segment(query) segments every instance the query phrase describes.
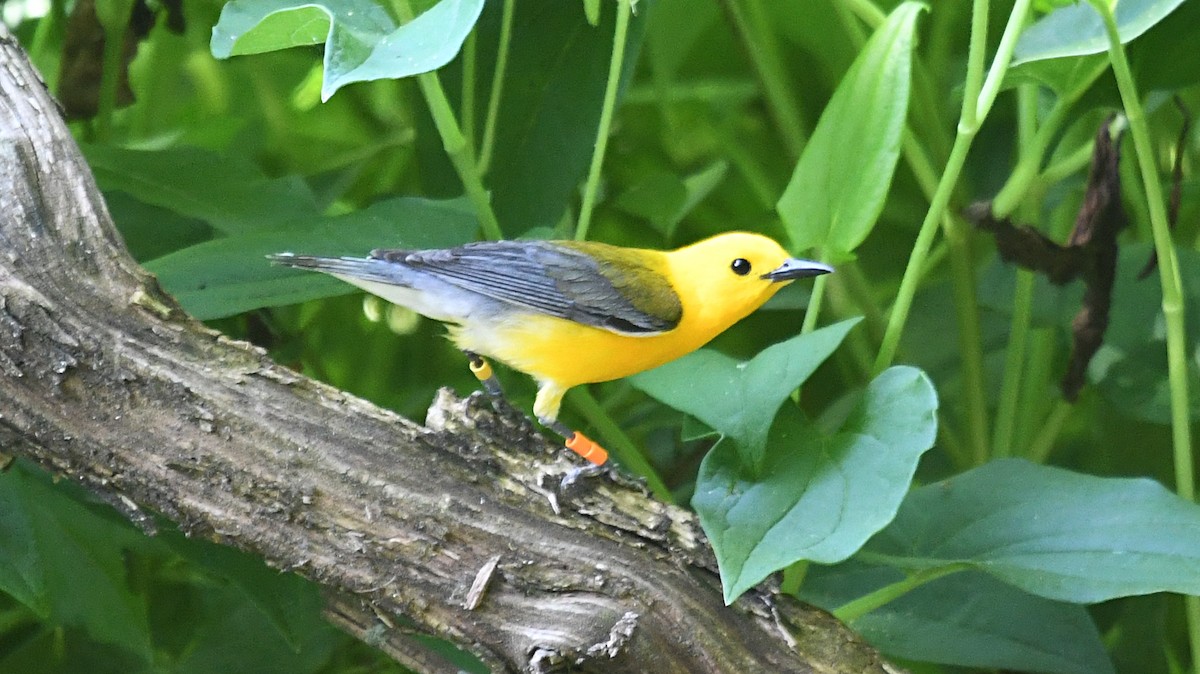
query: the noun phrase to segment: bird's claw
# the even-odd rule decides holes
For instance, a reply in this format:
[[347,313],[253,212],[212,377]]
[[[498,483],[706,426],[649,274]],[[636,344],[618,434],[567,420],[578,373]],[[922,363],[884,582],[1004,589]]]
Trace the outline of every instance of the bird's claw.
[[560,481],[558,489],[558,493],[564,496],[570,496],[571,492],[578,486],[581,481],[590,478],[603,476],[607,476],[611,477],[614,472],[610,464],[599,465],[589,464],[584,466],[578,466],[567,471],[563,476]]

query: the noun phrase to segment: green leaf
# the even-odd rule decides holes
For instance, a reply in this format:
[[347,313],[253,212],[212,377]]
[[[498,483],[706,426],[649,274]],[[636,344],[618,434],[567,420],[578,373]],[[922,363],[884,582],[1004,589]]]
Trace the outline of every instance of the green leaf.
[[716,3],[698,3],[693,0],[658,0],[651,8],[652,18],[647,30],[646,57],[657,78],[667,81],[674,80],[681,68],[688,62],[688,58],[707,31],[711,30],[718,18],[720,9]]
[[131,255],[138,261],[153,259],[182,248],[209,240],[215,235],[214,229],[205,222],[139,200],[121,191],[109,191],[104,193],[104,198],[109,211]]
[[911,492],[893,523],[867,546],[871,559],[903,568],[918,569],[966,562],[1026,591],[1051,599],[1081,603],[1099,602],[1118,597],[1159,592],[1200,593],[1200,505],[1187,502],[1149,479],[1098,478],[1014,459],[992,462],[963,474]]
[[331,654],[341,637],[334,628],[320,616],[321,601],[317,592],[293,593],[276,598],[281,607],[293,613],[289,619],[298,631],[296,635],[298,642],[293,644],[276,636],[273,625],[255,603],[248,600],[241,589],[220,583],[214,583],[209,586],[200,588],[189,617],[199,623],[190,636],[186,646],[164,670],[179,674],[210,674],[216,672],[252,672],[256,674],[313,674],[329,670]]
[[407,197],[388,200],[351,214],[291,223],[288,228],[248,233],[204,242],[153,260],[145,265],[189,313],[203,320],[228,316],[256,308],[281,305],[356,291],[354,287],[322,274],[282,268],[269,263],[264,256],[287,251],[307,254],[366,256],[373,248],[443,248],[467,242],[478,228],[473,212],[466,200],[438,201]]
[[826,250],[835,258],[847,256],[866,238],[882,209],[898,159],[908,106],[916,18],[924,6],[915,2],[906,2],[895,9],[856,58],[827,105],[776,207],[788,230],[794,251],[818,247]]
[[[1115,318],[1109,325],[1104,341],[1089,367],[1088,376],[1101,394],[1120,413],[1131,417],[1165,425],[1170,424],[1171,394],[1167,371],[1166,339],[1162,327],[1162,294],[1157,272],[1146,280],[1138,281],[1136,276],[1153,250],[1151,244],[1136,244],[1123,247],[1118,263],[1118,280],[1114,289],[1111,315]],[[1177,247],[1178,269],[1182,281],[1187,350],[1194,355],[1200,347],[1200,252]],[[1190,391],[1200,390],[1200,359],[1187,358],[1187,373]],[[1200,420],[1200,396],[1191,395],[1190,413],[1192,420]],[[1070,326],[1069,317],[1063,316],[1064,326]]]
[[645,219],[658,231],[666,233],[669,223],[682,208],[687,197],[687,193],[683,180],[669,170],[651,169],[627,190],[619,195],[614,203],[615,206],[631,214]]
[[227,234],[249,233],[277,224],[318,215],[318,209],[312,192],[299,176],[270,179],[244,157],[233,155],[224,156],[199,148],[175,147],[159,150],[137,150],[108,146],[84,145],[84,153],[102,189],[121,191],[145,203],[200,220]]
[[214,56],[221,59],[236,55],[251,54],[325,42],[322,100],[327,100],[342,86],[356,82],[406,77],[435,70],[454,59],[477,20],[484,4],[482,0],[443,0],[405,25],[399,25],[381,5],[371,0],[234,0],[223,7],[219,21],[213,30],[210,48]]
[[645,218],[669,240],[673,239],[677,227],[690,212],[722,182],[729,167],[724,161],[717,161],[691,175],[681,178],[667,171],[653,171],[617,199],[616,205],[631,213]]
[[[1200,50],[1194,48],[1200,39],[1200,3],[1184,3],[1126,47],[1136,83],[1144,91],[1183,89],[1200,81]],[[1104,48],[1090,55],[1030,60],[1011,67],[1005,76],[1005,87],[1028,82],[1042,84],[1063,95],[1076,90],[1083,78],[1090,75],[1098,66],[1107,65],[1108,56]],[[1106,94],[1085,99],[1083,106],[1107,109],[1119,105],[1119,97],[1113,88]],[[1122,7],[1118,6],[1118,21]],[[1111,83],[1100,87],[1114,87]],[[1091,124],[1092,132],[1097,124]]]
[[593,26],[598,26],[600,19],[601,5],[600,0],[583,0],[585,15],[589,24]]
[[129,24],[132,9],[134,4],[133,0],[108,0],[101,2],[95,3],[95,15],[105,32],[112,35],[120,35],[126,30]]
[[[649,371],[629,378],[633,385],[665,404],[694,416],[730,439],[735,445],[741,464],[755,467],[761,463],[771,423],[782,404],[841,343],[848,331],[861,320],[854,318],[779,343],[765,349],[749,361],[740,361],[712,350],[703,349]],[[733,452],[728,445],[725,452]]]
[[[1011,67],[1024,63],[1048,59],[1095,54],[1108,51],[1108,39],[1102,18],[1087,0],[1060,7],[1024,30],[1015,47]],[[1183,0],[1123,0],[1115,3],[1115,17],[1121,42],[1127,43],[1136,38],[1162,20],[1182,4]]]
[[791,406],[785,408],[774,422],[761,469],[751,469],[724,440],[703,459],[692,503],[716,552],[727,604],[774,572],[803,559],[828,564],[846,559],[892,520],[905,495],[921,455],[932,446],[936,431],[936,393],[925,374],[911,367],[893,367],[870,383],[861,401],[839,432],[826,436]]
[[261,612],[266,621],[293,650],[299,652],[313,629],[314,617],[320,614],[323,603],[317,586],[294,574],[279,571],[266,566],[261,559],[236,549],[186,537],[175,531],[167,531],[158,537],[171,549],[190,561],[225,579],[243,593],[246,601]]
[[1138,87],[1144,91],[1183,89],[1200,82],[1200,50],[1195,48],[1200,41],[1200,3],[1184,2],[1164,20],[1160,22],[1127,48],[1128,56]]
[[1043,85],[1060,95],[1075,91],[1085,79],[1089,78],[1096,68],[1107,62],[1107,54],[1096,54],[1087,56],[1034,61],[1010,68],[1005,74],[1004,85],[1006,89],[1028,83]]
[[669,239],[673,237],[678,226],[689,213],[723,182],[728,171],[728,164],[724,161],[715,161],[706,167],[688,176],[683,179],[686,197],[680,207],[666,222],[666,234]]
[[[883,652],[895,658],[993,670],[1033,671],[1060,674],[1109,674],[1114,670],[1099,634],[1087,610],[1080,606],[1052,601],[1019,590],[980,572],[962,572],[934,580],[851,622],[850,626]],[[848,602],[904,578],[902,572],[892,568],[867,565],[853,560],[831,567],[811,566],[800,595],[803,600],[831,611]]]
[[45,569],[41,562],[41,553],[38,548],[34,523],[27,509],[29,497],[23,488],[23,481],[11,473],[0,473],[0,589],[44,619],[49,616],[51,609]]
[[[505,84],[488,180],[495,211],[507,235],[515,239],[534,227],[556,227],[575,197],[593,154],[615,31],[615,11],[604,11],[599,27],[590,26],[576,2],[517,2]],[[648,11],[639,11],[630,19],[620,92],[631,78],[646,27]],[[422,161],[435,161],[446,154],[436,134],[427,134]],[[479,64],[480,72],[490,72],[486,63]]]
[[145,604],[131,589],[125,562],[126,549],[140,545],[140,537],[132,529],[104,517],[49,486],[43,478],[18,465],[0,474],[0,588],[53,624],[82,628],[96,641],[118,647],[148,663],[154,658]]

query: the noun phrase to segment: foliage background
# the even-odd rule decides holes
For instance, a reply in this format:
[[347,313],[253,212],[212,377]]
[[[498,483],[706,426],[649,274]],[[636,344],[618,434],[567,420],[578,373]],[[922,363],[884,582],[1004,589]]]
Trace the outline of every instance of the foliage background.
[[[931,503],[952,482],[913,491],[893,525],[847,563],[790,565],[784,580],[807,600],[835,610],[884,588],[915,590],[850,622],[888,653],[922,672],[999,669],[1064,672],[1176,672],[1192,663],[1182,601],[1162,590],[1198,592],[1200,514],[1143,482],[1073,482],[1078,475],[1147,477],[1176,484],[1159,279],[1134,280],[1151,249],[1151,218],[1130,145],[1121,169],[1131,225],[1124,234],[1111,329],[1077,405],[1061,403],[1058,387],[1081,290],[1020,278],[956,214],[971,201],[990,198],[1010,182],[1014,166],[1032,166],[1037,177],[1018,194],[1016,217],[1062,241],[1082,200],[1088,148],[1098,125],[1122,100],[1107,69],[1090,81],[1078,74],[1104,60],[1086,55],[1015,68],[980,129],[953,190],[945,233],[934,246],[898,346],[899,361],[919,366],[938,389],[938,443],[921,460],[915,483],[924,486],[987,463],[980,493],[996,496],[970,527],[976,549],[942,558],[901,534],[923,527],[921,512],[969,511],[968,505]],[[228,334],[267,346],[279,361],[418,420],[442,384],[469,393],[476,384],[438,326],[318,279],[300,280],[257,268],[262,254],[286,249],[357,254],[382,245],[448,246],[475,238],[478,220],[416,78],[348,84],[322,103],[322,46],[216,60],[209,45],[223,2],[195,0],[152,8],[150,27],[127,68],[133,103],[117,110],[99,95],[99,115],[74,125],[129,248],[192,311]],[[864,1],[641,0],[630,23],[621,81],[588,238],[623,245],[674,247],[723,230],[745,229],[795,241],[781,199],[820,117],[870,32]],[[375,672],[399,667],[321,622],[316,588],[230,551],[168,533],[148,540],[79,491],[19,464],[1,476],[0,671]],[[605,95],[618,5],[557,0],[518,0],[485,184],[505,238],[574,236]],[[820,323],[866,317],[804,384],[797,424],[837,430],[875,374],[874,360],[931,195],[928,175],[901,160],[869,236],[843,253],[825,291]],[[1183,205],[1174,235],[1184,282],[1192,390],[1197,382],[1198,238],[1195,132],[1176,145],[1181,126],[1200,109],[1200,6],[1194,0],[1161,12],[1170,15],[1128,46],[1163,182],[1181,152]],[[676,501],[690,502],[717,423],[680,412],[707,406],[702,392],[669,408],[655,399],[653,381],[621,381],[568,396],[567,423],[619,429]],[[906,139],[939,168],[948,162],[964,93],[972,4],[935,2],[919,19]],[[463,52],[437,73],[472,148],[486,147],[487,110],[502,32],[504,2],[489,0]],[[1028,518],[1060,513],[1058,534],[1087,529],[1106,553],[1062,560],[1092,582],[1110,573],[1115,590],[1045,589],[1025,566],[1004,577],[996,551],[1030,543]],[[123,67],[120,51],[94,54],[90,78],[62,65],[71,3],[53,0],[42,17],[27,3],[7,1],[2,9],[54,92],[75,91]],[[800,331],[809,290],[797,286],[713,342],[714,351],[745,360]],[[984,40],[993,55],[1012,3],[996,2]],[[534,389],[522,376],[501,372],[510,396],[528,410]],[[121,26],[129,3],[96,1],[101,24]],[[826,167],[854,150],[841,136],[813,162]],[[1072,469],[1065,475],[994,460],[1013,456]],[[863,184],[887,184],[891,168],[861,175]],[[1056,125],[1047,122],[1062,99],[1071,98]],[[408,5],[396,1],[383,10],[400,18]],[[1168,102],[1174,93],[1187,104],[1184,114]],[[1049,128],[1042,157],[1036,129]],[[859,109],[865,125],[883,112]],[[1076,535],[1053,552],[1082,545]]]

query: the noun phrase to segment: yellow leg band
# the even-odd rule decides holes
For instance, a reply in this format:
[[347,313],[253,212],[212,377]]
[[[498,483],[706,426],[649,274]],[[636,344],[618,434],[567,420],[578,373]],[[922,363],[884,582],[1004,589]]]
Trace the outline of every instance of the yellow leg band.
[[480,359],[469,361],[469,368],[479,381],[487,381],[493,377],[494,373],[490,364],[486,360],[479,358]]

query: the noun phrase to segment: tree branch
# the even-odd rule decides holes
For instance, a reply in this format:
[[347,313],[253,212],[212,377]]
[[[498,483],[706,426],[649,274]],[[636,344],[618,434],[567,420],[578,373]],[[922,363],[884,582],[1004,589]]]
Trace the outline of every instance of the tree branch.
[[227,339],[187,316],[125,252],[93,179],[44,87],[11,36],[0,24],[0,447],[86,485],[149,530],[151,512],[168,517],[190,536],[205,536],[259,555],[276,567],[300,573],[328,589],[331,620],[421,671],[446,671],[407,636],[415,632],[433,634],[463,645],[499,671],[547,671],[569,663],[573,671],[738,672],[885,672],[880,656],[828,615],[765,589],[728,607],[723,606],[713,558],[692,514],[608,483],[570,503],[574,511],[556,515],[540,492],[543,478],[560,475],[567,463],[524,422],[443,391],[423,427],[276,365],[257,347]]

